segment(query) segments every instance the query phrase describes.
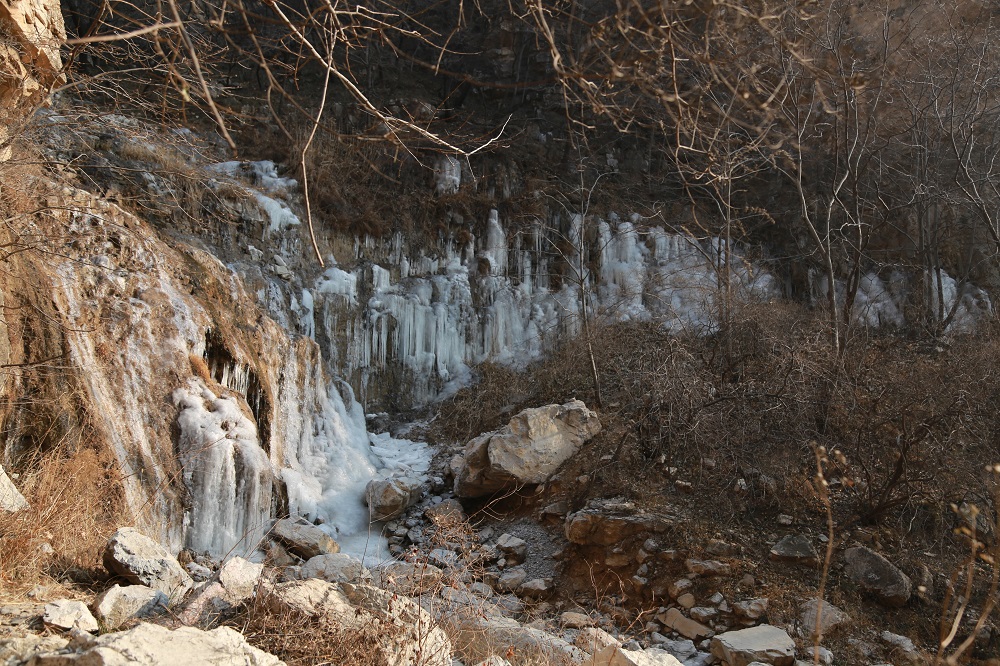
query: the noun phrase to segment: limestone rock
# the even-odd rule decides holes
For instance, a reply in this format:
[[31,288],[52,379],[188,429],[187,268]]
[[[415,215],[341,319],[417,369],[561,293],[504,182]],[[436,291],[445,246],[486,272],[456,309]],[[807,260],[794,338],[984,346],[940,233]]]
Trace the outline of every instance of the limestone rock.
[[668,652],[655,648],[649,648],[645,650],[629,650],[613,646],[609,646],[594,655],[593,666],[682,666],[680,661]]
[[537,628],[522,625],[514,619],[491,616],[470,619],[470,627],[482,633],[485,644],[502,645],[513,648],[515,654],[524,655],[537,655],[540,663],[589,665],[590,655],[559,637]]
[[524,540],[507,533],[499,537],[496,543],[497,549],[502,553],[509,564],[519,564],[525,561],[527,554],[527,544]]
[[885,643],[890,646],[890,653],[896,663],[909,664],[913,666],[918,666],[927,663],[924,656],[910,638],[887,631],[883,631],[880,636]]
[[812,599],[803,603],[800,607],[800,623],[804,637],[812,638],[816,635],[817,621],[817,612],[821,606],[822,611],[820,619],[819,628],[823,636],[829,635],[849,622],[850,618],[844,611],[830,603],[816,599]]
[[376,584],[384,589],[404,595],[418,595],[429,591],[439,586],[444,575],[441,569],[431,564],[402,562],[396,561],[381,566],[373,572],[373,577]]
[[591,653],[595,653],[609,646],[620,646],[620,642],[613,636],[607,632],[599,628],[593,627],[585,627],[579,633],[574,641],[574,645],[585,652]]
[[690,573],[706,576],[727,576],[731,574],[731,568],[728,564],[714,560],[708,560],[688,559],[685,564]]
[[468,519],[467,515],[465,514],[461,503],[453,499],[448,499],[430,507],[424,511],[424,516],[434,524],[439,526],[460,524]]
[[26,500],[14,485],[12,481],[6,473],[2,466],[0,466],[0,511],[14,513],[28,508],[29,506]]
[[858,546],[847,550],[844,555],[847,573],[862,589],[875,597],[882,605],[893,608],[899,608],[906,604],[912,594],[912,583],[906,575],[882,556],[865,547]]
[[565,535],[570,542],[582,545],[595,546],[608,546],[620,543],[630,537],[640,534],[665,532],[676,524],[676,520],[670,516],[647,512],[637,507],[635,503],[618,499],[592,500],[584,509],[568,515],[565,524]]
[[769,604],[769,599],[765,598],[758,598],[734,603],[732,609],[736,616],[750,622],[754,622],[766,615]]
[[522,568],[518,567],[505,570],[500,576],[498,582],[498,587],[503,591],[513,591],[518,589],[527,579],[527,572]]
[[451,643],[444,631],[436,625],[430,615],[412,600],[372,586],[343,583],[340,587],[353,605],[368,612],[386,622],[393,624],[396,629],[386,632],[382,647],[390,666],[401,666],[418,663],[424,666],[451,666]]
[[130,619],[145,617],[165,611],[170,601],[163,592],[140,585],[132,585],[123,587],[115,585],[95,598],[92,607],[96,617],[105,630],[115,630]]
[[43,621],[48,626],[63,630],[76,629],[91,633],[98,632],[99,628],[97,621],[83,602],[65,599],[60,599],[47,604],[44,608]]
[[357,583],[370,582],[372,578],[371,574],[367,568],[363,567],[361,562],[352,556],[342,553],[319,555],[308,560],[301,568],[299,576],[303,578],[316,578],[330,582],[352,582]]
[[711,645],[711,654],[721,660],[728,666],[747,666],[755,661],[778,666],[790,666],[794,665],[795,644],[785,631],[770,625],[760,625],[751,628],[719,634],[713,638]]
[[595,626],[595,620],[586,614],[568,611],[561,614],[560,619],[563,626],[574,629],[580,629]]
[[71,666],[76,663],[85,666],[190,666],[194,664],[209,666],[283,666],[283,661],[248,644],[242,635],[229,627],[220,627],[208,632],[191,627],[183,627],[173,630],[161,626],[143,623],[128,631],[108,634],[98,637],[78,651],[64,651],[37,655],[29,662],[29,666]]
[[193,584],[191,577],[186,573],[175,558],[163,547],[134,528],[122,527],[108,540],[103,557],[103,562],[108,571],[123,578],[133,584],[140,584],[162,592],[173,602],[181,598]]
[[518,595],[532,599],[540,599],[549,595],[553,589],[553,580],[550,578],[541,578],[528,581],[522,584],[518,589]]
[[772,561],[813,566],[819,564],[819,555],[809,539],[801,535],[787,535],[774,544],[770,550],[769,557]]
[[177,617],[183,623],[189,625],[197,624],[210,625],[231,612],[236,606],[253,595],[261,579],[264,565],[250,562],[240,557],[232,557],[223,564],[209,583],[199,588],[187,601]]
[[714,633],[712,629],[696,621],[686,617],[677,608],[670,608],[664,613],[657,615],[657,620],[661,622],[664,626],[677,632],[686,638],[693,640],[699,640],[713,636]]
[[562,405],[551,405],[525,410],[513,417],[507,426],[497,431],[481,435],[467,444],[462,455],[452,461],[455,478],[455,494],[461,497],[475,497],[487,495],[505,489],[544,482],[587,441],[602,429],[597,415],[577,399]]
[[397,516],[419,499],[422,485],[419,479],[403,477],[388,479],[376,479],[369,482],[365,490],[365,499],[369,507],[371,520],[376,521],[383,521]]
[[338,544],[331,537],[318,527],[301,518],[285,518],[275,522],[270,535],[277,539],[291,552],[307,560],[322,554],[338,553],[340,549]]

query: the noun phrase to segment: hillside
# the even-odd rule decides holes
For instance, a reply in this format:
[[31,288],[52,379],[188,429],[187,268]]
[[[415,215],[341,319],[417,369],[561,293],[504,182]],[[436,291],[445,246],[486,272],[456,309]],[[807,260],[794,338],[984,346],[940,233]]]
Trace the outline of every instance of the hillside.
[[0,244],[0,657],[5,663],[448,664],[843,664],[998,663],[998,512],[996,261],[995,102],[991,7],[976,2],[815,3],[775,9],[764,3],[385,5],[265,3],[106,6],[0,0],[0,213],[4,222]]

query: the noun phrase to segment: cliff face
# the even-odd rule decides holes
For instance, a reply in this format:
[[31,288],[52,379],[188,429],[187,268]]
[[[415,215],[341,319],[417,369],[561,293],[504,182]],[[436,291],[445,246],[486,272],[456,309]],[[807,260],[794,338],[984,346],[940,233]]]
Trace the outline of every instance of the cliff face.
[[59,50],[66,36],[63,18],[58,0],[0,0],[0,106],[5,112],[0,123],[0,161],[9,159],[10,150],[8,143],[11,130],[23,113],[33,105],[43,101],[52,85],[61,79],[62,62]]

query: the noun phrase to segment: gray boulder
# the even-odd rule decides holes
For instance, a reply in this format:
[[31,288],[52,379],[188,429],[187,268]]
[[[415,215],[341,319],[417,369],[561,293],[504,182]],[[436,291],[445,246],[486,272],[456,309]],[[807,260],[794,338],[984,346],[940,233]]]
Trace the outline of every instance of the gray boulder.
[[772,546],[769,553],[769,557],[772,561],[813,566],[819,563],[818,553],[808,538],[801,535],[787,535]]
[[370,511],[370,520],[375,521],[383,521],[397,516],[419,499],[421,492],[422,485],[419,479],[404,477],[388,479],[376,479],[369,482],[365,491],[365,499]]
[[97,621],[83,602],[65,599],[60,599],[45,605],[42,619],[47,626],[66,631],[76,629],[92,633],[96,632],[100,629]]
[[682,666],[681,662],[669,652],[655,648],[649,648],[645,650],[630,650],[614,646],[608,646],[595,654],[591,663],[595,666]]
[[214,624],[221,618],[231,613],[234,607],[251,597],[260,583],[263,572],[263,564],[253,563],[239,557],[232,557],[223,564],[208,583],[200,587],[186,602],[178,617],[181,622],[188,625],[199,624],[206,626]]
[[229,627],[220,627],[208,632],[190,627],[183,627],[173,630],[161,626],[143,623],[127,631],[103,635],[76,649],[36,655],[28,662],[29,666],[71,666],[76,663],[82,666],[190,666],[195,664],[207,666],[284,666],[281,660],[248,644],[242,635]]
[[820,633],[826,637],[843,626],[850,622],[850,618],[844,611],[830,603],[816,599],[812,599],[803,603],[800,607],[800,623],[802,635],[812,639],[817,633],[817,615],[821,608],[819,626]]
[[553,404],[523,411],[512,418],[506,427],[481,435],[467,444],[463,453],[452,460],[452,468],[455,478],[455,494],[461,497],[477,497],[516,487],[543,483],[586,442],[601,430],[601,425],[595,412],[590,410],[578,399],[562,405]]
[[785,631],[770,625],[761,625],[751,628],[719,634],[711,640],[711,654],[722,661],[728,666],[747,666],[754,662],[758,662],[780,666],[793,666],[795,659],[795,643]]
[[92,604],[93,611],[96,617],[105,630],[112,630],[116,629],[131,619],[145,617],[165,611],[169,603],[169,599],[163,592],[140,585],[132,585],[123,587],[116,585],[99,595]]
[[193,581],[173,556],[163,547],[134,528],[124,527],[116,531],[108,541],[103,557],[103,562],[108,571],[133,584],[144,585],[162,592],[173,602],[181,598],[193,586]]
[[301,518],[284,518],[275,522],[271,530],[270,535],[279,541],[291,552],[307,560],[313,557],[324,554],[339,553],[339,544],[320,528]]
[[847,549],[844,554],[847,575],[864,591],[874,596],[879,603],[890,608],[899,608],[907,603],[912,593],[912,584],[910,578],[882,556],[863,546]]
[[308,560],[300,569],[299,578],[315,578],[335,583],[344,582],[370,582],[372,578],[371,574],[358,559],[343,553],[319,555]]

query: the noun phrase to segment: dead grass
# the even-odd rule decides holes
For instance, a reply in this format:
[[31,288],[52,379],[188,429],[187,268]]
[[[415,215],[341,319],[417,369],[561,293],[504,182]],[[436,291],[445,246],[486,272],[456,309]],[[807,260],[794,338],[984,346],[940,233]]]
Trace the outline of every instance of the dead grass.
[[36,456],[16,482],[31,508],[15,514],[0,513],[0,598],[11,600],[19,599],[36,585],[57,583],[69,586],[101,575],[100,562],[106,540],[125,520],[125,501],[117,468],[109,453],[87,448],[72,452],[64,446]]
[[317,664],[349,664],[353,666],[389,666],[384,652],[379,647],[390,627],[375,617],[361,627],[342,627],[322,615],[313,615],[292,610],[277,612],[271,610],[264,604],[251,600],[241,608],[232,623],[246,638],[248,642],[258,648],[276,656],[290,666],[313,666]]

